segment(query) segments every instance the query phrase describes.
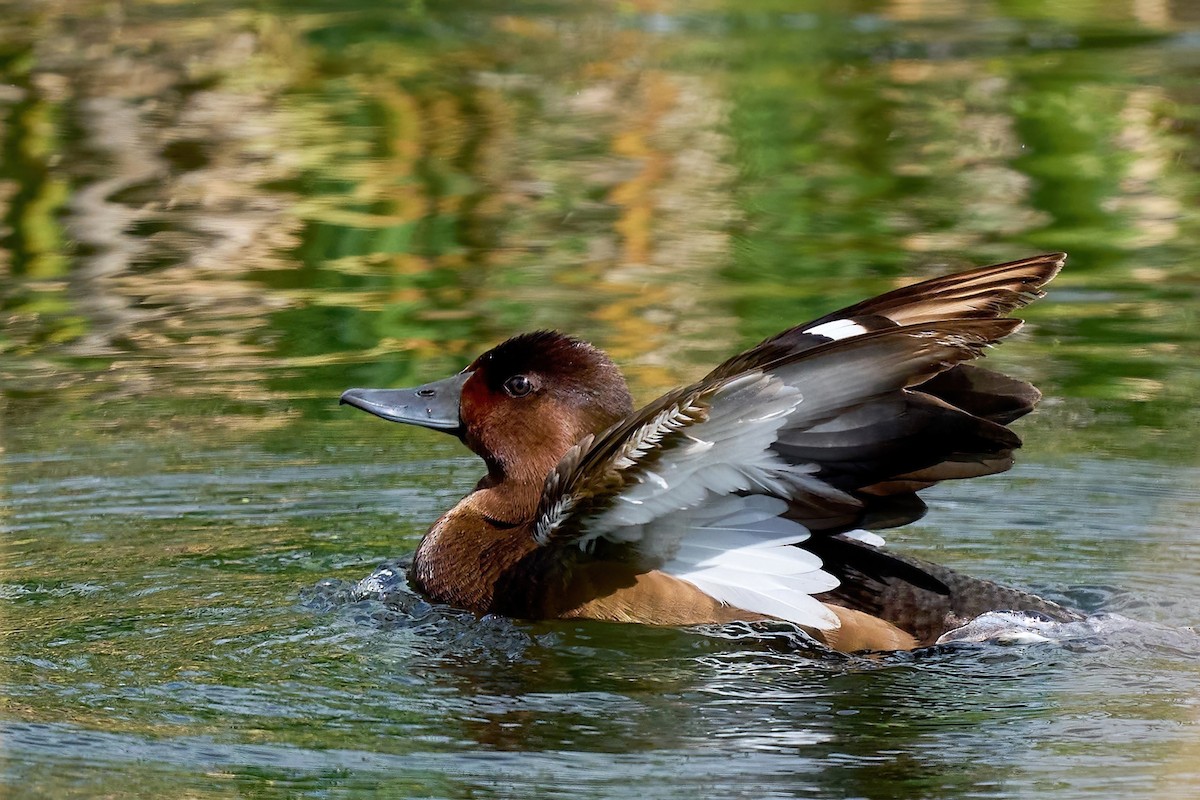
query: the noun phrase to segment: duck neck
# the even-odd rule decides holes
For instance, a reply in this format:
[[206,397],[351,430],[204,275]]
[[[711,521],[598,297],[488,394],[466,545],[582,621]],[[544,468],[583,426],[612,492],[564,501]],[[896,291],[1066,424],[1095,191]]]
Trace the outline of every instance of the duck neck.
[[[510,462],[489,454],[483,456],[489,473],[479,481],[474,490],[436,522],[422,540],[415,554],[411,574],[417,587],[434,600],[481,613],[494,611],[496,585],[509,570],[538,549],[533,537],[533,527],[546,478],[575,439],[568,434],[560,434],[561,440],[534,448],[522,458]],[[534,592],[533,587],[521,585],[518,593]]]
[[425,535],[415,552],[411,575],[418,588],[432,599],[479,613],[487,613],[493,610],[495,586],[504,573],[536,549],[532,533],[532,523],[541,494],[541,481],[517,480],[490,472],[471,493],[438,520]]
[[469,502],[470,506],[491,523],[500,528],[516,527],[533,521],[541,498],[546,473],[542,473],[540,479],[534,480],[527,476],[511,475],[497,469],[490,469],[488,474],[476,485],[475,490],[462,502]]

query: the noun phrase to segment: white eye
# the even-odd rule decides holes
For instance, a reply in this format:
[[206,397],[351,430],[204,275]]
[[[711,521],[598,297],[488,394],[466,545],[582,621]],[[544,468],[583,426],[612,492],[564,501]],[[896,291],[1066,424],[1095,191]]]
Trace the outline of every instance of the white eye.
[[530,393],[534,386],[527,376],[519,374],[508,378],[503,385],[504,390],[512,397],[522,397]]

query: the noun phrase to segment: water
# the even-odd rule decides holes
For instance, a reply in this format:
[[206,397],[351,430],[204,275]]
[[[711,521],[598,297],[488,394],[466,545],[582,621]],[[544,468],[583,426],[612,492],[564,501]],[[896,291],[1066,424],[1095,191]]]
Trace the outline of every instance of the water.
[[[1057,4],[1050,10],[939,3],[453,4],[158,2],[49,4],[0,0],[0,380],[3,384],[0,712],[4,796],[535,797],[1193,798],[1200,790],[1200,558],[1193,542],[1200,505],[1199,140],[1200,17],[1188,3]],[[1077,606],[1088,622],[1037,630],[1045,642],[953,643],[910,654],[842,657],[819,651],[786,626],[686,630],[482,619],[426,604],[395,577],[359,583],[410,552],[427,525],[477,481],[480,465],[452,440],[336,407],[342,388],[414,384],[446,375],[509,334],[545,326],[581,334],[613,353],[644,401],[768,334],[914,277],[1061,248],[1072,257],[1049,297],[1028,309],[1029,328],[990,357],[1046,391],[1040,411],[1017,425],[1027,443],[1013,472],[934,489],[927,518],[888,537],[894,547]]]

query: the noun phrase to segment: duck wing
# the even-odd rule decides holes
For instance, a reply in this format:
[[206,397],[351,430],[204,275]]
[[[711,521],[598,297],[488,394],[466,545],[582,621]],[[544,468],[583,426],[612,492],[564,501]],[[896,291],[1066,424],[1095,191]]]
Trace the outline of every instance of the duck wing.
[[[1010,446],[988,447],[986,440],[996,438],[996,429],[975,426],[973,418],[1006,425],[1030,412],[1042,395],[1032,384],[964,362],[937,374],[913,389],[924,397],[905,400],[912,434],[906,442],[896,436],[890,439],[893,453],[903,460],[930,448],[930,426],[917,423],[917,417],[937,417],[948,425],[937,438],[950,438],[964,445],[972,439],[980,445],[949,453],[941,464],[929,460],[905,476],[894,470],[889,478],[870,487],[859,483],[860,494],[868,495],[863,513],[853,518],[807,519],[813,529],[832,534],[859,526],[875,529],[902,525],[920,518],[927,509],[915,492],[942,480],[978,476],[1003,471],[1012,466],[1011,451],[1021,443],[1014,435]],[[851,338],[870,331],[951,319],[985,319],[1002,317],[1045,295],[1043,289],[1063,267],[1067,254],[1051,253],[926,280],[868,299],[771,337],[714,369],[710,377],[733,374],[754,365],[794,354],[835,339]],[[845,446],[840,455],[825,449],[827,475],[839,470],[842,476],[830,478],[838,485],[854,484],[865,468],[878,471],[879,461]],[[889,429],[895,416],[878,407],[863,410],[859,419],[843,422],[856,425],[869,450],[878,454],[883,441],[875,438],[868,420],[873,416]],[[945,406],[965,412],[966,416],[943,412]],[[897,563],[899,575],[914,572]],[[846,446],[849,440],[843,431],[839,441]]]
[[[811,595],[832,590],[839,582],[803,544],[814,530],[840,530],[860,519],[871,498],[860,490],[895,476],[907,476],[951,458],[1002,459],[1020,441],[1006,429],[914,389],[935,376],[977,356],[1021,325],[1016,319],[969,318],[887,327],[786,352],[762,350],[759,357],[730,361],[699,382],[666,395],[597,436],[584,439],[569,452],[547,478],[536,517],[534,537],[539,547],[634,565],[641,571],[658,570],[693,584],[708,595],[730,605],[820,629],[837,628],[837,618]],[[908,455],[912,442],[928,438],[933,442]]]
[[860,302],[773,335],[749,350],[731,358],[712,371],[709,376],[733,374],[742,370],[746,364],[817,346],[831,340],[847,338],[876,329],[957,319],[1003,317],[1045,295],[1044,288],[1061,270],[1067,257],[1065,253],[1052,253],[937,277],[905,286]]
[[[749,366],[815,347],[832,340],[847,338],[878,329],[954,319],[1001,318],[1044,296],[1044,288],[1061,270],[1067,257],[1061,251],[947,275],[908,285],[855,304],[771,336],[753,348],[726,361],[711,372],[709,378],[739,373]],[[1006,424],[1031,411],[1041,395],[1032,385],[989,370],[964,364],[933,377],[921,390],[976,416]]]

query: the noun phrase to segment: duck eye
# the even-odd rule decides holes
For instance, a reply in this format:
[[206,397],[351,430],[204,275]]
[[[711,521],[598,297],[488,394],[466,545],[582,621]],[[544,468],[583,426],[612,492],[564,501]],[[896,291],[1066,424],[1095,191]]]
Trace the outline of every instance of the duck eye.
[[508,394],[513,397],[522,397],[530,393],[534,386],[527,376],[519,374],[511,377],[504,382],[503,387]]

